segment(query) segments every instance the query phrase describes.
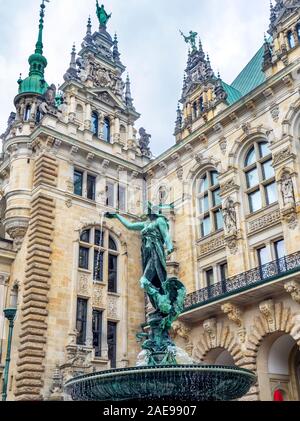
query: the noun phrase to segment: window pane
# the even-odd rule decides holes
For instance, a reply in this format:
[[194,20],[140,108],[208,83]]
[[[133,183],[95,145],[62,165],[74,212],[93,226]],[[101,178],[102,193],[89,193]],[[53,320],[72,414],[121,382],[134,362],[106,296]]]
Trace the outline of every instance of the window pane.
[[221,204],[222,202],[221,203],[220,193],[220,189],[218,189],[212,192],[213,200],[213,206],[217,206]]
[[262,167],[263,167],[263,172],[264,180],[266,180],[275,176],[274,168],[273,168],[272,164],[272,160],[265,162]]
[[107,206],[112,207],[114,207],[114,184],[110,183],[107,183],[106,189],[107,193]]
[[94,201],[95,199],[96,180],[96,177],[89,175],[87,177],[87,198]]
[[258,172],[257,168],[254,169],[246,173],[247,183],[247,187],[250,188],[257,186],[259,183],[259,179]]
[[108,291],[110,292],[117,293],[117,260],[118,260],[117,256],[113,255],[109,255],[108,268]]
[[257,190],[256,192],[249,194],[249,199],[250,211],[253,212],[260,210],[262,207],[262,203],[260,190]]
[[88,270],[89,268],[89,249],[84,247],[80,247],[79,252],[79,268],[86,269]]
[[271,154],[271,151],[270,151],[268,142],[262,142],[260,143],[259,144],[260,157],[262,158],[265,157]]
[[199,188],[200,193],[203,193],[207,191],[208,189],[208,180],[207,176],[204,176],[204,177],[200,179],[200,190]]
[[110,143],[110,120],[107,118],[105,118],[104,121],[103,136],[105,141],[109,143]]
[[102,311],[97,310],[93,310],[92,328],[93,334],[93,346],[95,350],[95,356],[100,358],[101,354],[101,350],[102,330]]
[[247,166],[254,164],[256,162],[256,158],[255,149],[256,148],[252,147],[247,156],[245,162],[245,167],[249,167]]
[[108,352],[108,358],[111,362],[111,368],[116,368],[116,364],[117,346],[117,323],[113,322],[108,322],[107,332]]
[[116,251],[118,250],[117,247],[116,243],[112,237],[110,235],[109,240],[109,249],[112,250]]
[[226,262],[225,264],[221,264],[220,267],[220,275],[221,281],[223,281],[227,280],[228,276],[228,266]]
[[216,230],[220,230],[223,229],[224,225],[223,217],[222,212],[221,210],[217,210],[219,211],[215,212],[215,226]]
[[278,201],[278,199],[277,186],[275,182],[265,187],[266,195],[266,200],[268,205],[269,205]]
[[74,194],[81,196],[82,196],[83,192],[83,173],[78,171],[74,171]]
[[100,251],[96,250],[94,252],[94,280],[98,281],[103,282],[103,269],[104,253]]
[[80,237],[80,241],[88,243],[90,242],[90,230],[84,230],[81,235]]
[[281,240],[274,243],[276,258],[276,259],[280,259],[284,257],[286,254],[285,249],[285,245],[284,240]]
[[77,310],[76,325],[76,329],[78,333],[77,340],[77,344],[82,345],[84,345],[86,340],[86,331],[87,311],[87,300],[79,298],[78,297],[77,304]]
[[214,276],[213,269],[210,269],[205,272],[206,274],[206,278],[207,286],[210,286],[214,284]]
[[214,186],[219,184],[219,179],[218,181],[219,176],[218,172],[214,171],[213,171],[210,173],[211,177],[211,185]]
[[211,232],[211,222],[210,217],[205,217],[207,218],[204,218],[202,223],[201,224],[201,228],[202,236],[206,236],[210,234]]
[[259,264],[262,265],[269,263],[271,260],[270,256],[269,251],[266,246],[257,251],[258,253]]
[[93,112],[92,115],[92,131],[94,135],[98,136],[99,128],[99,123],[98,114],[95,112]]
[[292,32],[289,32],[288,34],[288,38],[289,46],[290,48],[294,48],[295,46],[295,40],[294,36]]
[[208,195],[204,196],[203,198],[199,199],[199,211],[200,213],[204,213],[208,211],[209,209],[209,202]]
[[104,247],[104,232],[102,232],[99,230],[95,230],[95,245],[100,246],[100,241],[101,243],[101,247]]
[[126,190],[124,186],[118,186],[118,209],[121,210],[125,211],[126,209]]

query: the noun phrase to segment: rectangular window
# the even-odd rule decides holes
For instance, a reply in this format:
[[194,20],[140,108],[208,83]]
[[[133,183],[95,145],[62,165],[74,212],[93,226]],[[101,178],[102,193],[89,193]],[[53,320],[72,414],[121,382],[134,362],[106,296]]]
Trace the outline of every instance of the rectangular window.
[[80,241],[82,242],[89,243],[90,241],[90,230],[86,230],[82,232],[80,236]]
[[118,205],[117,207],[119,210],[126,211],[126,188],[123,186],[118,185]]
[[268,161],[263,164],[263,172],[264,180],[267,180],[273,177],[275,177],[275,174],[274,169],[272,165],[272,160]]
[[285,257],[286,253],[285,249],[285,245],[284,240],[280,240],[274,243],[274,245],[275,253],[277,261],[278,260],[284,257]]
[[87,198],[91,200],[95,201],[96,187],[96,177],[88,174],[87,177]]
[[107,334],[108,348],[108,357],[111,363],[111,368],[116,368],[117,347],[117,323],[113,322],[108,322]]
[[258,172],[257,168],[254,169],[246,173],[247,181],[247,187],[250,188],[257,186],[259,183],[259,179]]
[[249,195],[249,202],[250,210],[252,213],[257,211],[261,209],[262,207],[262,203],[260,190],[258,190],[250,194]]
[[201,224],[201,231],[202,237],[208,236],[211,232],[211,221],[209,216],[208,216],[204,218]]
[[205,271],[206,282],[208,287],[213,285],[214,283],[214,273],[212,268]]
[[79,251],[79,268],[84,269],[89,269],[89,248],[87,248],[80,246]]
[[268,205],[272,204],[278,201],[278,198],[277,187],[276,183],[272,183],[265,187],[266,194],[266,198],[267,204]]
[[110,254],[109,253],[108,262],[108,291],[113,293],[117,293],[117,256]]
[[78,298],[77,301],[77,310],[76,325],[76,329],[78,333],[77,340],[77,344],[80,345],[85,345],[86,339],[86,334],[87,314],[87,305],[88,301],[85,299]]
[[271,260],[269,250],[267,247],[263,247],[257,250],[258,256],[259,265],[262,266],[270,262]]
[[103,271],[104,253],[102,252],[98,253],[100,252],[97,250],[95,250],[94,253],[94,280],[98,281],[103,282],[103,277],[104,269]]
[[75,170],[74,173],[74,194],[80,196],[84,195],[83,194],[83,173],[79,171]]
[[108,182],[106,186],[106,195],[107,193],[106,200],[106,205],[110,207],[114,207],[114,184]]
[[228,267],[227,263],[226,263],[219,265],[220,273],[220,277],[221,281],[226,281],[228,278]]
[[218,211],[214,213],[215,217],[215,228],[216,230],[220,230],[223,229],[224,225],[223,215],[221,210],[219,209]]
[[95,350],[95,356],[97,357],[101,357],[102,351],[101,347],[102,335],[102,320],[103,312],[98,310],[93,310],[92,326],[93,336],[93,346]]

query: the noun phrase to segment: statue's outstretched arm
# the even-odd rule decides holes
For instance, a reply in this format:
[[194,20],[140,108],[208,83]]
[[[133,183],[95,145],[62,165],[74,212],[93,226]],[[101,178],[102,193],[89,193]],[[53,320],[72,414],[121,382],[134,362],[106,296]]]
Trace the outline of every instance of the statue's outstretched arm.
[[167,249],[168,253],[172,253],[174,250],[174,248],[172,240],[170,235],[169,228],[167,223],[163,218],[159,218],[158,223],[159,224],[159,228],[164,239]]
[[112,219],[114,218],[119,220],[128,230],[135,231],[141,231],[145,228],[145,224],[142,222],[132,223],[130,222],[125,218],[118,214],[113,214],[109,213],[105,215],[107,216],[105,217]]

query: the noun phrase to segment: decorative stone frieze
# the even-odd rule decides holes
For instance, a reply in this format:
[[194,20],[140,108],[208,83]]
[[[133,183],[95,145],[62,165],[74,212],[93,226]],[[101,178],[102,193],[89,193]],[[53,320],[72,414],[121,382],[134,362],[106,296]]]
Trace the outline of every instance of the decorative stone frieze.
[[211,239],[199,242],[198,253],[198,257],[202,257],[211,253],[213,253],[220,249],[224,248],[226,244],[224,235],[220,235]]
[[115,296],[109,295],[108,294],[107,301],[107,315],[108,319],[117,320],[119,319],[118,304],[119,298]]
[[300,282],[298,281],[290,281],[284,284],[284,286],[285,290],[290,294],[292,298],[296,303],[300,304]]
[[222,196],[226,196],[227,194],[239,191],[240,187],[240,186],[236,184],[234,178],[232,178],[221,185],[221,191],[220,195]]
[[105,308],[105,302],[104,304],[105,296],[105,286],[103,286],[98,283],[94,283],[93,290],[93,298],[92,296],[93,307],[101,308]]
[[264,215],[255,220],[248,222],[248,230],[251,234],[262,230],[268,227],[278,224],[280,221],[280,217],[281,215],[279,210],[278,209],[274,211]]
[[290,159],[294,159],[295,157],[295,156],[291,151],[290,147],[288,147],[278,152],[273,155],[273,166],[277,166],[280,164],[281,164]]

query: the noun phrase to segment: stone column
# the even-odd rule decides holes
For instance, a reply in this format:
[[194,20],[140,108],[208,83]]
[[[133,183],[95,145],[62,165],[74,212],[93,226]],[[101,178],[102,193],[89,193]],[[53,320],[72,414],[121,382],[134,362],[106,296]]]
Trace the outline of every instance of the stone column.
[[91,110],[91,106],[88,102],[85,107],[85,116],[84,123],[85,129],[90,130],[91,128],[91,116],[92,112]]
[[9,278],[9,275],[5,273],[1,273],[0,276],[0,363],[1,361],[1,356],[3,351],[2,347],[4,336],[4,331],[5,319],[3,311],[5,309],[6,305],[7,286],[6,285]]

